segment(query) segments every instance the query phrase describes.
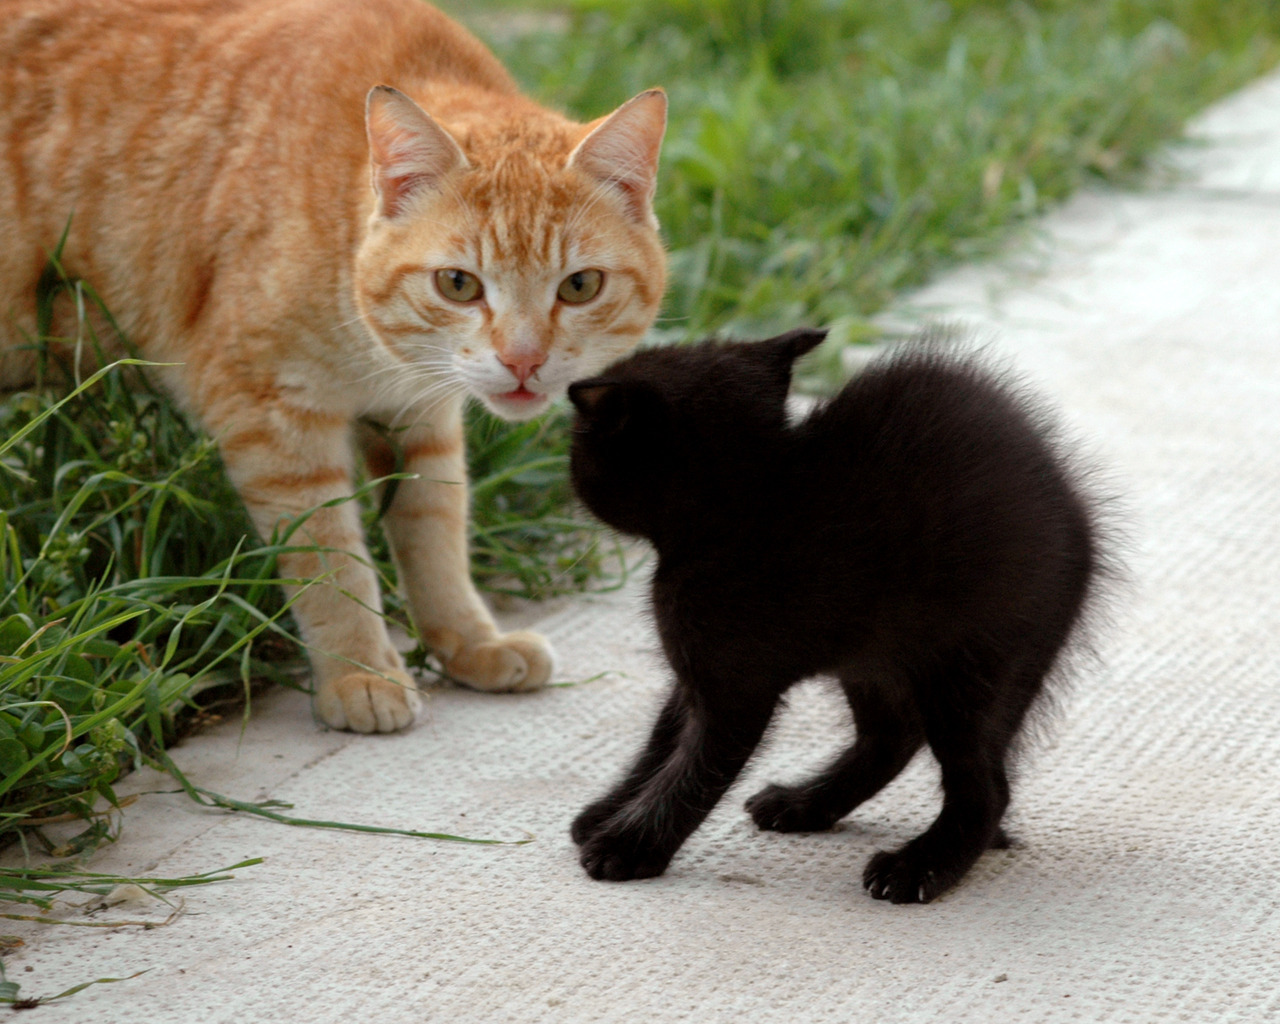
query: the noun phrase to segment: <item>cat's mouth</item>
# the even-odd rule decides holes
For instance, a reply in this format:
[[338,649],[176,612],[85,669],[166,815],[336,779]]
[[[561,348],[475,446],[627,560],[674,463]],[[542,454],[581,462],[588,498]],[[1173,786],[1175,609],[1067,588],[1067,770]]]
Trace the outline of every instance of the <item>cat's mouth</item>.
[[518,388],[511,391],[494,395],[493,397],[500,400],[517,402],[538,401],[544,400],[547,396],[544,394],[531,391],[522,384]]
[[540,412],[549,402],[549,396],[544,393],[533,391],[521,384],[517,389],[501,393],[494,393],[489,396],[490,400],[500,413],[507,413],[513,417],[524,418]]

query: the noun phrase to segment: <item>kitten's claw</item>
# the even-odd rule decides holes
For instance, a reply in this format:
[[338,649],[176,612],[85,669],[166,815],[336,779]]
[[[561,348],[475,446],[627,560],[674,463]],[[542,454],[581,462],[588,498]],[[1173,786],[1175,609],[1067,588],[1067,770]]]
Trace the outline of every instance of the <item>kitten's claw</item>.
[[321,683],[316,694],[315,709],[321,720],[333,729],[348,729],[359,733],[391,732],[406,728],[413,722],[422,704],[415,681],[404,671],[388,670],[383,676],[365,672],[353,672]]
[[928,902],[931,897],[923,881],[919,880],[900,854],[880,851],[876,853],[867,863],[863,876],[863,885],[874,899],[887,900],[895,904]]
[[534,690],[543,687],[550,679],[554,664],[554,657],[551,647],[541,635],[527,631],[518,631],[460,648],[444,664],[445,672],[452,678],[476,689],[501,692]]
[[867,863],[863,876],[863,886],[873,898],[887,900],[895,904],[928,903],[958,883],[969,865],[934,868],[923,862],[923,858],[908,847],[894,852],[878,852]]
[[807,792],[802,787],[786,787],[774,784],[768,786],[747,800],[744,806],[760,829],[784,832],[815,832],[829,830],[839,818],[824,806],[809,801]]

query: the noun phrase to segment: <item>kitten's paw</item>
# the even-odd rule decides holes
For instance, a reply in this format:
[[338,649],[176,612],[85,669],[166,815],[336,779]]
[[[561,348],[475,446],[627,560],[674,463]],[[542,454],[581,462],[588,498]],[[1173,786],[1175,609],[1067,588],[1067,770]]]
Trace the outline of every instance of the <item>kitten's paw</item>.
[[841,817],[821,804],[810,800],[802,787],[786,787],[774,784],[760,791],[746,801],[745,808],[752,816],[759,829],[785,832],[815,832],[829,830]]
[[610,797],[606,797],[589,805],[578,814],[571,825],[570,834],[576,845],[582,846],[614,815],[621,805]]
[[863,874],[863,885],[873,898],[887,900],[896,904],[929,902],[958,883],[976,858],[963,858],[958,864],[954,859],[942,860],[925,854],[909,845],[900,850],[891,852],[878,852],[868,861]]
[[406,728],[413,722],[422,704],[415,681],[404,671],[390,670],[385,673],[388,678],[367,672],[352,672],[320,684],[315,700],[316,711],[323,722],[331,728],[346,729],[362,733],[391,732]]
[[602,830],[586,840],[581,849],[580,862],[590,877],[597,880],[622,881],[655,877],[664,873],[674,853],[656,849],[642,837],[626,831]]
[[476,689],[501,692],[535,690],[549,682],[554,663],[553,651],[546,640],[538,634],[526,630],[498,636],[494,639],[462,647],[443,666],[450,677]]

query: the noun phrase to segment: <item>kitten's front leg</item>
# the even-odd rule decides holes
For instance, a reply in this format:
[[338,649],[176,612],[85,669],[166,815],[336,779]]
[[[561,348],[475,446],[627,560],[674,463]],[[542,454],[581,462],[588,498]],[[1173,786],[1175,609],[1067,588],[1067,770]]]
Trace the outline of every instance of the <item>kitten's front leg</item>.
[[727,687],[686,697],[688,711],[672,752],[636,794],[597,829],[583,844],[579,861],[592,878],[619,881],[660,875],[688,836],[701,824],[739,774],[763,736],[776,704],[776,696],[753,695],[734,700],[734,688]]
[[660,712],[645,748],[621,781],[604,797],[588,805],[575,819],[571,826],[571,835],[575,843],[581,846],[609,819],[638,794],[675,751],[687,714],[683,691],[680,687],[675,687]]
[[[425,642],[438,655],[448,676],[479,689],[496,691],[529,690],[541,687],[549,680],[553,666],[552,649],[540,635],[525,630],[502,635],[471,580],[468,547],[469,506],[461,401],[438,408],[430,420],[415,425],[401,436],[405,471],[419,475],[417,479],[400,481],[384,524],[410,612]],[[368,460],[376,473],[390,469],[382,455],[386,443],[369,431],[361,435]]]

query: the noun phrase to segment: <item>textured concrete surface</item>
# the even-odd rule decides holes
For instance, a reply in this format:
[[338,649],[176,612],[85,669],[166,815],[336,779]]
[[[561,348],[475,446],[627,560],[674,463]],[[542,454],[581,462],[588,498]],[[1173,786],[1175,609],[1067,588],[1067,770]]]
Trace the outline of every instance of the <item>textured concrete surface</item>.
[[[1196,124],[1202,144],[1178,154],[1188,179],[1150,194],[1092,193],[1076,198],[1001,262],[954,272],[897,311],[906,323],[937,317],[969,324],[1050,394],[1129,499],[1134,580],[1097,663],[1080,674],[1050,734],[1024,766],[1009,824],[1016,847],[987,854],[960,888],[929,907],[893,907],[867,898],[857,880],[866,857],[923,829],[937,809],[936,771],[927,755],[833,833],[809,836],[756,833],[740,804],[763,780],[796,778],[842,744],[848,722],[837,698],[817,683],[798,692],[763,757],[659,879],[616,885],[591,882],[580,870],[565,829],[576,810],[603,788],[640,741],[666,679],[637,588],[569,604],[542,623],[562,654],[561,679],[586,681],[532,695],[497,697],[450,689],[434,692],[424,723],[406,735],[368,738],[320,732],[301,697],[281,691],[261,701],[243,737],[232,723],[185,744],[175,756],[202,786],[243,798],[289,800],[299,815],[536,841],[493,848],[297,829],[201,809],[178,795],[145,795],[125,814],[123,840],[94,859],[95,869],[168,874],[211,870],[254,855],[266,860],[232,881],[185,892],[185,914],[164,927],[104,929],[9,927],[28,942],[5,961],[26,995],[49,994],[91,978],[147,973],[38,1010],[40,1021],[146,1022],[539,1021],[844,1022],[1280,1022],[1280,462],[1280,78],[1271,78],[1219,105]],[[125,903],[117,917],[163,919],[166,908]],[[138,775],[131,790],[172,789],[170,781]]]

